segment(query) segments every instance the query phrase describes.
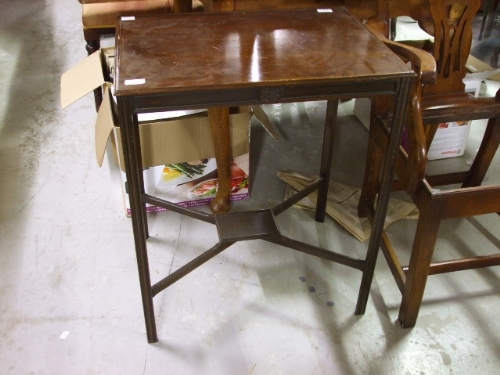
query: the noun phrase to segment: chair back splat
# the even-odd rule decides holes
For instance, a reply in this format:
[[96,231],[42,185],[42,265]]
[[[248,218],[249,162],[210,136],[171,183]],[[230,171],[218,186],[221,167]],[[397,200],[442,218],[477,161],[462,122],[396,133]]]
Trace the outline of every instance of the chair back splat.
[[423,90],[424,94],[458,92],[463,92],[465,88],[463,80],[466,74],[466,62],[469,55],[472,41],[472,21],[479,8],[480,2],[473,0],[461,0],[460,2],[450,1],[432,1],[429,8],[431,19],[425,23],[426,27],[424,30],[434,36],[434,49],[433,54],[437,67],[437,84],[425,86]]

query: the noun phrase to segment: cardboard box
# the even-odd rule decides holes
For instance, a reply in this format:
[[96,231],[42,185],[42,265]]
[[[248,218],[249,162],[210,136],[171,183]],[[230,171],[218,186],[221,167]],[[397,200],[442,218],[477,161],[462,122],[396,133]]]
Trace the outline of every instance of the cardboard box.
[[440,123],[434,137],[430,147],[427,153],[427,160],[434,160],[460,156],[464,155],[467,140],[471,126],[470,121],[466,121],[462,122],[458,122]]
[[[201,184],[201,177],[214,179],[216,175],[213,145],[208,118],[206,109],[194,111],[175,111],[141,115],[138,116],[145,184],[146,189],[151,192],[156,189],[170,190],[168,198],[177,203],[190,206],[208,203],[214,197],[207,195],[200,197],[190,191],[188,196],[181,191],[191,183]],[[123,179],[122,188],[126,197],[124,186],[125,178],[120,129],[117,123],[117,117],[114,110],[115,104],[112,94],[112,83],[107,81],[105,77],[112,77],[114,73],[114,48],[101,50],[91,55],[64,74],[61,79],[61,105],[65,108],[101,85],[104,89],[103,101],[97,115],[95,126],[95,153],[98,166],[102,165],[106,149],[110,145],[120,167]],[[264,111],[259,106],[231,108],[229,121],[231,136],[232,154],[235,164],[233,169],[239,173],[240,180],[243,170],[246,175],[246,181],[240,181],[240,188],[232,194],[232,199],[243,199],[248,197],[249,151],[249,138],[251,117],[255,115],[258,120],[273,137],[278,137]],[[184,178],[166,183],[165,170],[172,167],[171,164],[204,164],[204,172],[199,176],[193,175],[191,179]],[[152,208],[149,211],[155,211],[160,209]]]
[[61,101],[61,105],[63,109],[75,102],[95,89],[105,85],[111,88],[114,74],[114,56],[115,48],[104,48],[92,54],[74,66],[62,75],[61,80],[61,91],[60,95]]
[[[157,116],[165,118],[149,122],[139,122],[139,130],[142,150],[143,174],[146,193],[186,207],[192,207],[207,204],[215,197],[218,182],[217,169],[211,137],[207,110],[194,113],[190,111],[176,111],[172,113],[158,113]],[[250,125],[253,112],[250,107],[239,107],[231,109],[229,117],[232,149],[232,183],[233,189],[230,196],[232,201],[245,199],[249,197],[249,175]],[[129,200],[125,187],[126,177],[121,139],[120,128],[115,126],[113,131],[121,177],[121,183],[125,208],[127,217],[131,215]],[[148,205],[146,209],[148,213],[165,211],[164,208]]]
[[[143,167],[147,168],[151,166],[214,157],[206,110],[196,111],[175,111],[144,115],[139,115],[141,139],[143,151]],[[111,134],[115,133],[116,137],[111,137],[111,141],[119,140],[116,147],[120,147],[120,133],[114,109],[115,103],[111,94],[112,88],[112,82],[107,81],[105,77],[112,77],[114,73],[114,48],[107,48],[96,52],[76,65],[64,74],[61,79],[61,103],[63,109],[70,105],[100,86],[104,87],[103,101],[97,115],[95,126],[95,151],[97,163],[101,167]],[[264,128],[274,137],[279,138],[264,111],[258,106],[243,107],[231,112],[230,119],[232,150],[232,155],[237,156],[248,152],[248,134],[249,120],[254,114]]]
[[[427,153],[427,159],[431,161],[441,159],[460,156],[464,154],[468,136],[470,131],[471,121],[463,121],[457,122],[440,123],[432,141],[431,145]],[[480,89],[481,80],[478,81],[473,79],[468,80],[464,79],[465,85],[465,91],[478,96]]]
[[[144,184],[146,193],[154,196],[185,207],[193,207],[208,204],[216,195],[218,182],[217,175],[216,162],[214,158],[188,162],[154,166],[143,171]],[[232,191],[230,197],[231,201],[243,200],[249,197],[249,152],[234,158],[231,163]],[[126,214],[129,218],[131,213],[128,195],[125,189],[126,175],[122,169],[121,174],[122,189]],[[165,211],[166,209],[148,204],[145,209],[148,213]],[[188,175],[181,172],[178,167],[182,169],[192,167],[196,174]]]

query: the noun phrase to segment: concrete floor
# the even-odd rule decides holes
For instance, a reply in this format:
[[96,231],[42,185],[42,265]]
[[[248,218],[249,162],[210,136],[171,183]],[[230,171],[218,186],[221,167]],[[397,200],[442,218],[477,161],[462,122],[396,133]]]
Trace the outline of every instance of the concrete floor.
[[[64,111],[59,108],[59,76],[86,56],[81,29],[80,4],[75,0],[27,0],[20,2],[0,0],[0,351],[0,374],[302,374],[500,374],[499,272],[496,268],[431,277],[416,328],[403,330],[396,321],[401,296],[381,256],[379,260],[365,316],[353,316],[360,278],[358,271],[259,241],[238,243],[156,297],[155,302],[159,343],[147,344],[146,339],[130,220],[124,216],[118,168],[109,157],[101,169],[94,160],[94,108],[92,95],[88,95]],[[240,203],[236,208],[270,206],[282,200],[285,185],[274,176],[277,169],[292,169],[314,173],[318,161],[324,102],[264,107],[282,136],[277,142],[254,123],[252,133],[253,190],[251,199]],[[149,257],[153,281],[159,279],[217,242],[215,227],[168,212],[150,215]],[[437,248],[439,256],[447,257],[474,251],[487,252],[500,247],[497,215],[444,222]],[[367,248],[330,219],[318,225],[309,211],[294,208],[278,217],[283,233],[355,256],[363,256]],[[352,102],[348,102],[340,109],[340,128],[333,166],[336,179],[354,185],[361,184],[367,132],[352,115]],[[389,233],[408,254],[416,221],[405,220],[390,226]],[[479,130],[473,130],[466,155],[450,163],[463,166],[476,147]],[[499,177],[498,162],[488,176],[490,183]]]

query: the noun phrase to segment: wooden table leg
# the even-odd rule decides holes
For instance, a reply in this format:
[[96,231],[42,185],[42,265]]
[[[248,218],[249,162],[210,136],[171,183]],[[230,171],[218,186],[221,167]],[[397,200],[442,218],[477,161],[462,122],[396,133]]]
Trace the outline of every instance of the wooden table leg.
[[230,131],[229,128],[229,107],[218,107],[216,108],[209,108],[208,114],[215,154],[218,174],[218,189],[217,194],[213,201],[209,204],[213,213],[218,214],[225,213],[230,210],[231,174],[230,176],[231,156]]
[[158,342],[150,274],[146,240],[148,236],[148,230],[145,204],[141,198],[144,193],[144,187],[143,174],[141,162],[141,151],[139,129],[137,121],[137,117],[133,115],[131,110],[132,106],[131,100],[127,98],[118,98],[118,108],[121,121],[122,140],[125,162],[130,205],[132,212],[131,218],[134,236],[136,254],[143,307],[148,343]]
[[406,114],[408,102],[408,98],[411,88],[413,78],[406,78],[401,79],[395,94],[395,101],[396,107],[394,111],[393,121],[391,129],[388,151],[384,159],[381,184],[379,186],[379,195],[371,232],[366,258],[355,311],[355,315],[361,315],[365,313],[367,303],[369,295],[381,239],[386,216],[389,199],[395,171],[395,167],[401,141],[403,119]]
[[339,99],[327,100],[327,107],[323,140],[322,156],[319,175],[324,179],[319,188],[317,195],[317,202],[315,220],[319,222],[324,222],[326,213],[326,208],[328,196],[328,191],[333,151],[333,141],[336,129]]

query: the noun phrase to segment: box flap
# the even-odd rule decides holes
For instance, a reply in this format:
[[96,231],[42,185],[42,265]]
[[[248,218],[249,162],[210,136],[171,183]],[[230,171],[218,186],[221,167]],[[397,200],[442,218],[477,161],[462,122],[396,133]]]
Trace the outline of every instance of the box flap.
[[261,107],[257,105],[251,107],[253,115],[257,118],[266,131],[275,139],[279,139],[279,135],[275,130],[272,124],[267,115]]
[[108,140],[111,133],[114,127],[114,121],[112,112],[110,92],[109,88],[106,85],[104,89],[103,101],[99,109],[95,126],[95,153],[98,165],[102,166]]
[[61,105],[63,109],[65,108],[90,92],[104,84],[105,81],[102,69],[101,55],[101,51],[97,51],[73,67],[62,75],[61,80]]

